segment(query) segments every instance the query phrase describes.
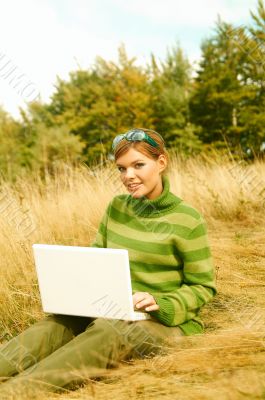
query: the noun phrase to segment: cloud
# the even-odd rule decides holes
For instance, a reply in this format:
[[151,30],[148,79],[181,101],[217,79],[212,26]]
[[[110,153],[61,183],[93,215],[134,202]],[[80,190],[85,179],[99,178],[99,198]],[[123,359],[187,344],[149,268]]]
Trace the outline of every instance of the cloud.
[[[57,75],[64,79],[68,79],[69,71],[78,69],[78,63],[83,68],[88,68],[94,61],[97,54],[107,59],[116,60],[118,47],[123,41],[130,57],[136,56],[139,61],[146,64],[151,52],[155,53],[158,57],[163,58],[167,47],[172,45],[178,39],[186,54],[193,60],[197,58],[201,37],[213,27],[218,13],[224,18],[233,21],[241,21],[248,17],[250,7],[255,10],[256,0],[181,0],[135,0],[126,2],[122,0],[102,0],[97,2],[93,0],[23,0],[12,0],[6,1],[0,0],[2,4],[0,16],[0,53],[4,54],[35,86],[44,101],[48,101],[54,90]],[[6,81],[0,77],[0,101],[8,111],[16,117],[19,116],[18,105],[26,109],[26,103]]]

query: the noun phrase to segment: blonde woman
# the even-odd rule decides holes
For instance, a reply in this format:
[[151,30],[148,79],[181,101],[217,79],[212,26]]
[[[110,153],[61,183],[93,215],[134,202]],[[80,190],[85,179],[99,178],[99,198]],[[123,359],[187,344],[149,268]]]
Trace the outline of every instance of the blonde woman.
[[134,308],[149,313],[152,318],[148,320],[131,322],[122,320],[56,315],[50,314],[11,340],[0,347],[0,375],[4,381],[0,388],[1,398],[8,392],[24,393],[37,387],[52,391],[74,387],[73,385],[83,382],[86,377],[98,376],[107,368],[118,366],[120,361],[133,357],[143,357],[161,353],[168,339],[204,333],[204,325],[199,315],[200,308],[212,299],[217,292],[215,282],[213,262],[209,245],[205,221],[198,211],[171,192],[169,179],[166,174],[169,159],[162,136],[155,131],[136,128],[115,137],[112,147],[116,166],[119,171],[121,181],[129,193],[115,196],[109,203],[102,218],[93,247],[125,248],[129,252]]

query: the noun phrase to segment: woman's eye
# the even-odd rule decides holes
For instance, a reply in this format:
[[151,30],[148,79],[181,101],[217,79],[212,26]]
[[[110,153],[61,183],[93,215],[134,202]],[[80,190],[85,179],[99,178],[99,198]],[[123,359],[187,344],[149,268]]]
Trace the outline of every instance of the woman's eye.
[[[145,165],[142,163],[138,163],[134,165],[139,166],[140,166],[140,167]],[[118,167],[118,169],[121,173],[123,169],[123,167]]]

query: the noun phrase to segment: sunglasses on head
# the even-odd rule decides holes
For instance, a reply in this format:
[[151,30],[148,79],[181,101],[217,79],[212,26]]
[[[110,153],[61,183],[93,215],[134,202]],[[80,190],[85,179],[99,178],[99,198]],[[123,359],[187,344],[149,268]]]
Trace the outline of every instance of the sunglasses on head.
[[[121,140],[125,139],[129,141],[145,141],[147,142],[154,147],[159,147],[158,143],[145,132],[144,130],[140,129],[132,129],[123,134],[120,134],[114,138],[112,145],[112,150],[114,151],[116,147],[121,141]],[[157,134],[162,140],[164,144],[164,142],[162,136],[158,133],[154,131],[150,130],[147,131],[152,132],[153,132]]]

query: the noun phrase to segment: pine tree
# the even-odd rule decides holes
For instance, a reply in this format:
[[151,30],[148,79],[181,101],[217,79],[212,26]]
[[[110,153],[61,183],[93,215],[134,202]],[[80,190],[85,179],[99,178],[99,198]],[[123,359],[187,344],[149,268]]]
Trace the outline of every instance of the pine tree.
[[251,13],[255,26],[247,27],[243,26],[235,27],[219,20],[216,27],[215,35],[205,40],[202,45],[202,58],[195,82],[195,92],[191,100],[191,109],[192,121],[201,127],[200,139],[205,143],[210,143],[222,148],[228,144],[233,152],[242,152],[248,157],[260,153],[262,144],[265,140],[264,91],[264,66],[265,61],[264,38],[265,14],[263,2],[259,0],[257,14]]
[[165,61],[159,66],[153,54],[151,58],[151,64],[149,68],[150,91],[152,99],[151,107],[153,111],[153,119],[157,131],[162,133],[166,140],[168,147],[172,147],[187,153],[191,153],[197,150],[201,149],[201,143],[196,134],[197,132],[195,126],[190,123],[189,100],[192,88],[191,79],[191,66],[188,60],[184,55],[182,49],[177,45],[168,50]]

